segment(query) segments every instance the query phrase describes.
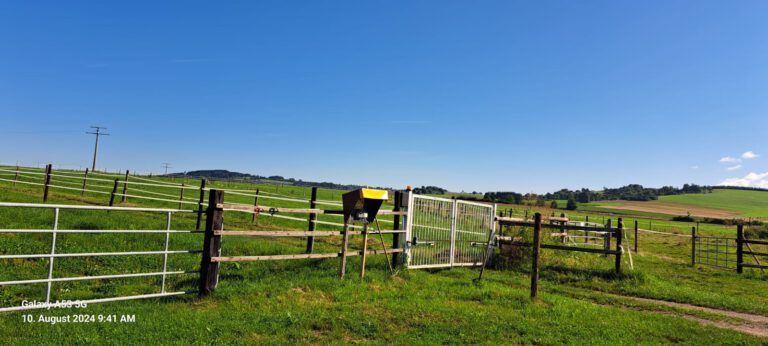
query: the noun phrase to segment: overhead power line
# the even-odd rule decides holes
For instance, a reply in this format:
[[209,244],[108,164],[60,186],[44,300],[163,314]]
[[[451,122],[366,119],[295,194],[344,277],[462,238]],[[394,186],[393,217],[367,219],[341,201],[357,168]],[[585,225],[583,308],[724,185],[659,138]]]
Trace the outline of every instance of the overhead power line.
[[100,136],[110,136],[108,135],[110,134],[101,132],[101,130],[106,130],[107,128],[106,127],[96,126],[92,126],[90,127],[95,129],[95,132],[86,132],[86,134],[91,134],[95,135],[95,145],[94,149],[92,166],[91,170],[94,171],[96,170],[96,165],[98,148]]

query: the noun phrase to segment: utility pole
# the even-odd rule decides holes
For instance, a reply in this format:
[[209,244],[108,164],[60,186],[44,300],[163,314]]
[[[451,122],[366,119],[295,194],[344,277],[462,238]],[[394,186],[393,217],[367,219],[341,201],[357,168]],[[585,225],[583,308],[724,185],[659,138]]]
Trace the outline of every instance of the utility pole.
[[110,134],[101,132],[101,130],[105,130],[107,128],[105,127],[96,126],[92,126],[90,127],[96,129],[95,132],[86,132],[86,134],[91,134],[95,135],[95,146],[94,150],[92,166],[91,171],[95,171],[96,169],[97,152],[98,152],[99,137],[103,135],[107,136]]
[[168,168],[172,168],[171,167],[169,163],[163,163],[163,166],[165,170],[165,175],[169,174],[168,173]]

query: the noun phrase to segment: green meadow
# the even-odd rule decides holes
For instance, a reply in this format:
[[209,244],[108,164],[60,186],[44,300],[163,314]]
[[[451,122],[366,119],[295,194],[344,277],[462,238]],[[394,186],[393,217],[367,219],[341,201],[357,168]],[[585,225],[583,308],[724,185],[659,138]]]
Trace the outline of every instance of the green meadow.
[[[351,257],[346,279],[338,279],[339,259],[228,263],[222,264],[219,286],[211,296],[201,298],[195,294],[166,298],[95,304],[83,309],[32,310],[0,314],[0,339],[9,344],[141,344],[465,344],[523,344],[527,345],[590,344],[714,344],[759,345],[768,343],[762,332],[768,325],[696,308],[692,306],[768,316],[768,296],[764,294],[768,279],[758,270],[748,270],[743,274],[690,264],[690,238],[646,233],[639,238],[639,252],[623,255],[623,274],[612,273],[614,257],[543,250],[539,300],[529,299],[530,265],[527,249],[513,259],[497,253],[481,281],[476,281],[479,269],[409,270],[401,267],[390,273],[384,256],[369,256],[366,277],[359,279],[360,261]],[[59,229],[141,230],[166,228],[165,213],[61,210]],[[94,252],[163,250],[165,234],[60,234],[56,245],[60,252]],[[162,255],[55,259],[55,277],[104,275],[162,270]],[[85,299],[160,292],[160,277],[53,283],[53,299]],[[306,239],[226,237],[221,248],[223,256],[289,254],[304,253]],[[214,181],[208,186],[251,191],[257,188],[276,197],[303,201],[260,198],[259,205],[283,207],[308,207],[309,188]],[[278,218],[263,214],[254,220],[251,214],[225,211],[225,230],[307,230],[307,221]],[[0,207],[0,228],[52,229],[53,210]],[[168,270],[189,272],[167,278],[168,291],[195,291],[200,254],[169,254]],[[0,234],[0,254],[44,254],[50,252],[51,234]],[[0,260],[0,281],[45,278],[49,269],[47,259]],[[122,323],[27,323],[24,316],[62,316],[75,314],[134,315],[137,321]],[[183,201],[182,209],[194,209],[199,192],[156,186],[129,186],[127,192]],[[41,186],[0,181],[0,202],[41,203]],[[44,300],[46,284],[0,286],[0,305],[11,306],[30,299]],[[52,188],[48,204],[106,205],[110,195]],[[202,234],[172,234],[170,250],[202,250]],[[178,208],[178,202],[129,198],[117,206]],[[196,218],[194,213],[173,214],[170,227],[175,230],[194,230]],[[343,191],[320,189],[321,208],[336,209]],[[337,252],[340,238],[317,238],[315,252]],[[225,193],[226,203],[254,204],[254,197]],[[530,230],[505,227],[503,234],[530,238]],[[370,239],[369,247],[391,246],[391,237]],[[168,183],[196,185],[200,182],[154,178]],[[92,182],[99,191],[112,190],[109,182]],[[352,237],[352,250],[361,248],[361,237]],[[340,218],[321,214],[320,221],[339,222]],[[340,230],[336,225],[320,224],[319,230]],[[381,228],[391,227],[391,218],[381,218]],[[628,231],[624,244],[632,244],[635,235]],[[38,175],[29,175],[25,181],[36,183]],[[743,326],[753,327],[758,332],[744,332]],[[665,301],[690,305],[668,306]],[[639,301],[634,298],[647,298],[661,301]],[[545,243],[558,241],[545,235]]]

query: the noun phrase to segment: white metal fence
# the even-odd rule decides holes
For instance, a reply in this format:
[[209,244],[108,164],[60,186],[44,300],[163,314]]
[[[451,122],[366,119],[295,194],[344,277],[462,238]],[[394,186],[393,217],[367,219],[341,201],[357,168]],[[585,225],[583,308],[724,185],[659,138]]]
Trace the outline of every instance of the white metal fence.
[[471,266],[482,265],[495,229],[495,206],[493,205],[412,194],[408,203],[407,232],[407,263],[409,268],[434,268],[458,266]]
[[[193,213],[193,211],[168,209],[89,206],[14,203],[1,202],[0,207],[5,208],[42,208],[54,210],[54,217],[52,221],[52,229],[0,229],[0,234],[43,233],[51,233],[51,245],[49,253],[27,254],[7,254],[10,249],[2,249],[4,244],[0,243],[0,269],[9,267],[7,261],[26,259],[48,259],[48,269],[47,278],[6,281],[0,281],[0,289],[13,285],[26,285],[47,284],[44,304],[25,304],[14,306],[0,306],[0,312],[54,307],[58,307],[69,303],[59,302],[52,295],[52,287],[54,283],[89,280],[101,280],[143,277],[161,277],[161,282],[157,293],[92,299],[82,299],[78,301],[84,304],[116,301],[173,296],[197,292],[195,291],[175,291],[170,293],[167,289],[166,278],[171,275],[198,274],[198,270],[180,271],[168,271],[168,261],[169,255],[180,254],[192,254],[201,253],[201,250],[169,250],[171,234],[180,234],[203,233],[202,231],[182,230],[171,230],[171,223],[172,215],[178,213]],[[108,230],[58,229],[61,210],[104,210],[120,212],[140,212],[163,213],[166,218],[166,228],[162,230]],[[138,256],[141,255],[163,255],[162,268],[158,271],[105,275],[90,275],[70,277],[55,277],[55,263],[57,258],[78,257],[123,256]],[[57,235],[74,233],[83,234],[93,233],[98,234],[165,234],[164,250],[150,251],[100,252],[65,253],[57,251]],[[21,297],[27,300],[35,301],[43,297]]]

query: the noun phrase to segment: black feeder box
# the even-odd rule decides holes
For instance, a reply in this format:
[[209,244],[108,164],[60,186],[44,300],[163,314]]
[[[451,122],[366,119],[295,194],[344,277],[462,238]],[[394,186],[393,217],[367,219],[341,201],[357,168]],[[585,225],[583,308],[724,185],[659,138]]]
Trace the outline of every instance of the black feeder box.
[[388,192],[385,190],[362,188],[342,194],[344,218],[347,223],[358,223],[367,224],[373,221],[376,217],[377,213],[384,201],[388,200]]

